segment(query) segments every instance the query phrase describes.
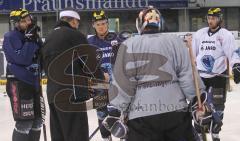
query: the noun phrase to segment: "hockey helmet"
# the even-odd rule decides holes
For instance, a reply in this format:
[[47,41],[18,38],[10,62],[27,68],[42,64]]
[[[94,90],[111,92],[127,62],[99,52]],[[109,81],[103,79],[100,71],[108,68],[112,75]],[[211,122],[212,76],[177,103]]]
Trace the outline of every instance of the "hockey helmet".
[[95,22],[101,20],[108,20],[108,18],[103,10],[99,11],[96,11],[93,13],[92,22]]
[[28,16],[30,16],[30,14],[28,10],[24,9],[17,9],[19,10],[14,10],[10,12],[10,21],[15,22],[17,22],[24,18]]
[[222,21],[223,17],[222,10],[219,8],[210,8],[208,11],[207,16],[214,16],[219,17],[219,20]]
[[210,8],[208,11],[208,15],[211,16],[219,16],[217,17],[222,16],[222,13],[220,8]]
[[145,27],[147,26],[151,26],[158,27],[160,31],[161,27],[162,29],[161,17],[162,19],[161,14],[157,9],[152,6],[150,6],[145,9],[141,11],[140,12],[136,20],[136,27],[139,33],[141,34]]

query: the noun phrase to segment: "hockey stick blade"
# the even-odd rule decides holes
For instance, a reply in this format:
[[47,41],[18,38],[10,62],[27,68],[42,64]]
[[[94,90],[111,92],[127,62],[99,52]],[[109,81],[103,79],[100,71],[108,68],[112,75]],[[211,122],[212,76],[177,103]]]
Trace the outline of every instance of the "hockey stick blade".
[[101,128],[98,126],[89,137],[89,140],[91,140],[99,130]]

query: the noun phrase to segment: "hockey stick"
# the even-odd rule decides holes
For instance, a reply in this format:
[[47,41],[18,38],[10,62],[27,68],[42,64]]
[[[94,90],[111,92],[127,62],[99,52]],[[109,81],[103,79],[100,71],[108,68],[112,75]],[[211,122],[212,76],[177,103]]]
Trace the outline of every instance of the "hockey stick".
[[100,127],[98,126],[89,137],[89,141],[90,140],[94,137],[92,136],[96,136],[94,135],[99,131]]
[[[233,91],[232,90],[230,82],[230,78],[228,78],[227,81],[227,91],[229,92]],[[230,69],[229,60],[227,58],[226,62],[227,60],[227,71],[229,72],[227,72],[230,77],[231,72],[230,74]]]
[[194,58],[192,51],[192,47],[190,46],[188,46],[189,50],[189,52],[191,63],[193,76],[195,88],[196,96],[197,96],[197,100],[199,108],[200,109],[204,108],[202,106],[200,95],[199,86],[197,74],[195,63]]
[[[200,110],[204,112],[205,109],[204,108],[202,105],[200,95],[199,85],[198,81],[197,72],[194,59],[193,53],[191,45],[188,45],[189,52],[191,63],[193,75],[194,82],[196,95],[197,97],[197,104],[198,102],[199,110]],[[202,129],[201,127],[201,132],[203,139],[203,141],[207,141],[206,132],[205,134],[204,128]]]
[[203,73],[207,74],[212,75],[223,77],[230,78],[230,76],[226,74],[222,74],[211,72],[206,71],[202,70],[198,70],[199,73]]
[[46,127],[45,122],[46,110],[44,98],[43,96],[40,97],[41,107],[41,112],[43,125],[43,129],[44,141],[47,141]]
[[39,81],[38,79],[39,85],[40,102],[41,114],[41,115],[43,127],[43,131],[44,141],[47,141],[46,127],[45,122],[46,110],[45,101],[43,96],[42,85],[42,80],[41,82],[42,78],[42,73],[41,64],[41,60],[40,51],[38,51],[38,54],[39,56],[37,60],[38,60],[38,66],[39,64],[38,69],[38,75]]

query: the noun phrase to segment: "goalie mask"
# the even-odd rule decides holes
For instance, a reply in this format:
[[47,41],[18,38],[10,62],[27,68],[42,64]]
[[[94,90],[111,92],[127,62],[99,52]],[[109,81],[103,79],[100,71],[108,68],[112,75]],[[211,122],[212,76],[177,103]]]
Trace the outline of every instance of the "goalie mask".
[[157,9],[152,6],[149,6],[149,7],[141,11],[140,12],[136,20],[136,27],[138,31],[138,32],[140,35],[147,26],[150,27],[156,27],[160,30],[162,30],[163,24],[163,20],[161,18],[161,13]]

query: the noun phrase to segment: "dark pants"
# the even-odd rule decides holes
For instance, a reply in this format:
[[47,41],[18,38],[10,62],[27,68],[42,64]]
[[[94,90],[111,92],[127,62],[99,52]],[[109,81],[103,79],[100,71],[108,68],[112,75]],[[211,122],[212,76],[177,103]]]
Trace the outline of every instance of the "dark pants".
[[50,112],[50,125],[51,137],[51,141],[88,141],[89,139],[89,132],[88,121],[87,112],[63,112],[56,108],[54,104],[49,104]]
[[224,111],[225,107],[226,98],[227,88],[227,80],[228,78],[217,76],[216,77],[210,78],[202,78],[203,81],[206,87],[206,91],[207,90],[211,87],[212,87],[213,99],[213,103],[217,111]]
[[172,112],[156,115],[144,117],[139,118],[128,121],[127,123],[129,130],[128,137],[127,141],[196,141],[194,135],[192,125],[192,119],[190,113],[186,112],[174,111],[176,112]]
[[10,100],[13,113],[13,117],[15,121],[15,128],[13,132],[12,139],[14,141],[39,141],[42,124],[41,112],[40,105],[40,94],[38,90],[33,86],[19,80],[15,78],[9,78],[7,79],[6,90]]
[[[228,78],[224,77],[216,76],[212,78],[202,78],[203,81],[206,87],[206,91],[207,90],[211,87],[212,87],[213,101],[213,103],[217,112],[218,112],[222,120],[223,118],[223,114],[225,107],[226,98],[227,88],[227,84]],[[198,132],[200,133],[202,129],[197,125],[196,124],[194,125],[197,131]],[[217,134],[220,132],[216,132],[214,131],[212,132]],[[226,74],[227,71],[223,73],[224,74]]]

